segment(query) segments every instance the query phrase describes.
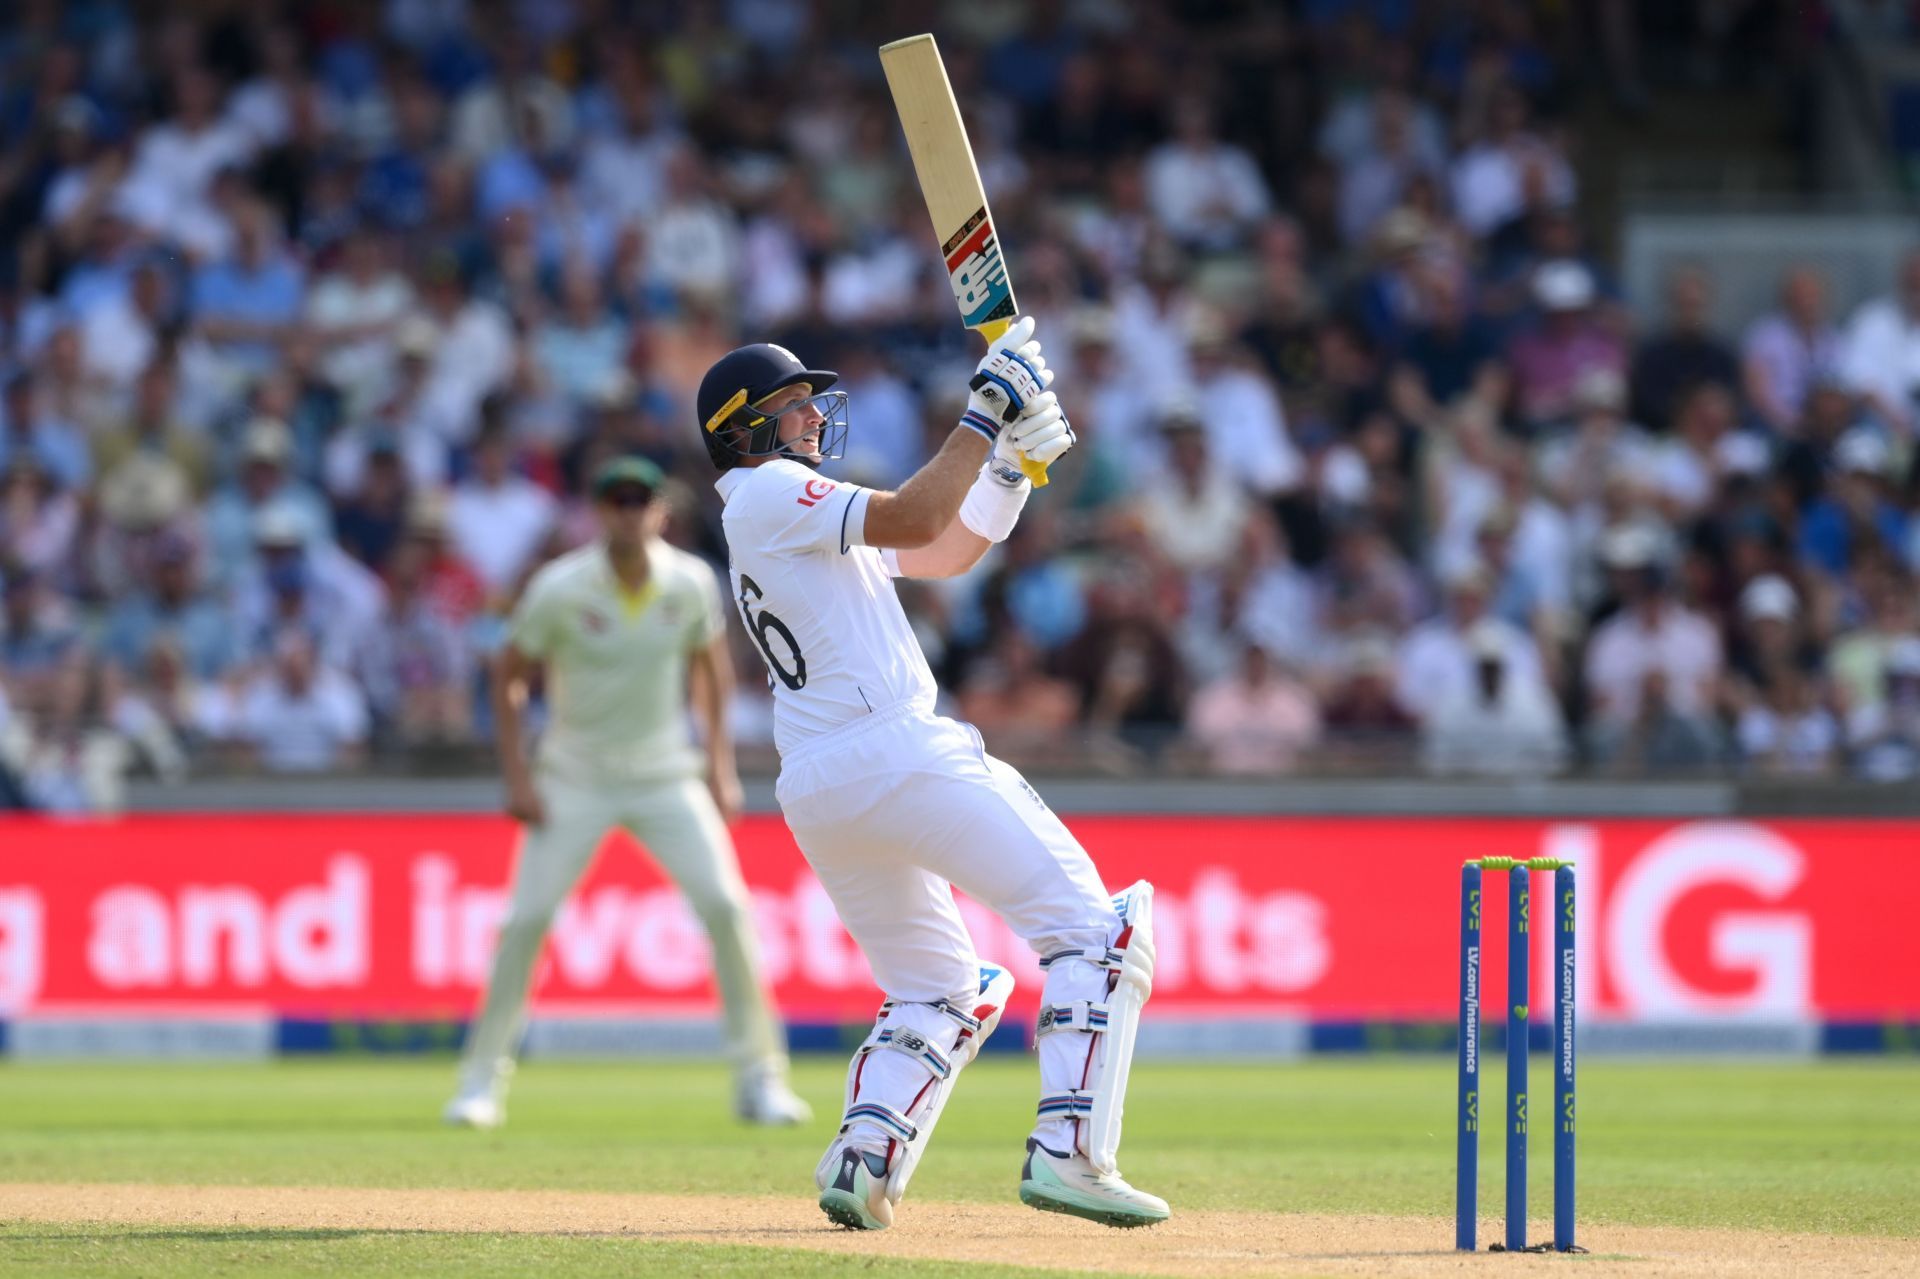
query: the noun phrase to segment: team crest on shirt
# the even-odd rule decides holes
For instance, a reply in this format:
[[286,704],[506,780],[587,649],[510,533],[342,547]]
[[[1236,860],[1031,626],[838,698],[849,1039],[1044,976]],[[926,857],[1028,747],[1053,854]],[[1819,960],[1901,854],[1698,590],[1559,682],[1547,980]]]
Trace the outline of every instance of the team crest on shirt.
[[609,618],[591,606],[582,609],[580,617],[582,629],[588,633],[596,635],[605,633],[611,624]]

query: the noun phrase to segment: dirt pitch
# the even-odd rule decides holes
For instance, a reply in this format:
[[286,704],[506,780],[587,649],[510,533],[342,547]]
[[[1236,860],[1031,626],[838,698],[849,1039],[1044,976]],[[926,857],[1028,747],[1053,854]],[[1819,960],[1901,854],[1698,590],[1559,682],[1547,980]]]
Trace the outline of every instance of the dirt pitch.
[[[1453,1225],[1446,1219],[1231,1212],[1187,1212],[1152,1230],[1121,1232],[1007,1205],[908,1202],[895,1229],[872,1235],[832,1229],[805,1198],[758,1199],[567,1192],[120,1184],[0,1184],[0,1220],[224,1227],[623,1235],[654,1240],[782,1247],[887,1257],[985,1261],[1114,1273],[1187,1276],[1331,1274],[1456,1275],[1491,1266],[1577,1266],[1580,1275],[1911,1275],[1920,1272],[1920,1240],[1613,1226],[1592,1227],[1584,1237],[1595,1256],[1527,1258],[1458,1255],[1445,1246]],[[1488,1220],[1482,1238],[1496,1238],[1497,1224]]]

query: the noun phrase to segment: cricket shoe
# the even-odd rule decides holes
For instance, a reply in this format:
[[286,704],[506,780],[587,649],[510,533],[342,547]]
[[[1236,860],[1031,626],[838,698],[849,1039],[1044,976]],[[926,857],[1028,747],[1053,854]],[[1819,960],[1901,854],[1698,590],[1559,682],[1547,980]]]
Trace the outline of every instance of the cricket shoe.
[[1028,1138],[1025,1164],[1019,1191],[1021,1201],[1039,1210],[1076,1216],[1117,1228],[1150,1226],[1169,1219],[1170,1210],[1165,1200],[1135,1189],[1118,1176],[1099,1173],[1081,1153],[1062,1154],[1042,1145],[1037,1139]]
[[882,1230],[893,1223],[894,1207],[887,1194],[889,1166],[885,1155],[846,1146],[840,1153],[840,1163],[817,1201],[827,1217],[838,1225],[854,1230]]
[[791,1090],[784,1071],[776,1067],[756,1067],[743,1071],[737,1082],[735,1096],[735,1114],[742,1122],[763,1126],[795,1126],[810,1122],[813,1116],[810,1105]]
[[492,1090],[461,1093],[448,1102],[441,1116],[447,1125],[484,1130],[496,1129],[505,1123],[504,1104]]

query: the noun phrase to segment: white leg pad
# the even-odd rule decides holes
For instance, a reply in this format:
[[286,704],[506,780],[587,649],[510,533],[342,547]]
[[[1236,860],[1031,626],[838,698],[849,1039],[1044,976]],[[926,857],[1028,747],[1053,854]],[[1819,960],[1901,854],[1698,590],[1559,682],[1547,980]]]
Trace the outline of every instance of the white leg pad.
[[1085,1119],[1079,1127],[1082,1150],[1098,1172],[1115,1177],[1127,1087],[1141,1013],[1151,991],[1154,963],[1152,932],[1152,885],[1143,879],[1113,898],[1123,929],[1102,957],[1077,951],[1049,957],[1049,963],[1071,958],[1097,964],[1109,970],[1107,1002],[1081,1001],[1043,1008],[1039,1034],[1075,1031],[1094,1034],[1093,1059],[1084,1088],[1043,1095],[1039,1110],[1040,1119]]
[[[842,1125],[816,1171],[816,1179],[823,1187],[836,1169],[848,1131],[856,1122],[871,1125],[886,1133],[894,1144],[887,1189],[888,1199],[898,1204],[945,1106],[959,1071],[977,1055],[982,1044],[998,1024],[1014,985],[1011,974],[999,965],[981,964],[978,995],[968,1004],[903,1004],[890,1000],[881,1006],[874,1029],[856,1052],[847,1075],[846,1108]],[[925,1080],[912,1095],[892,1099],[897,1105],[873,1095],[870,1055],[882,1049],[891,1049],[914,1059],[925,1071]]]

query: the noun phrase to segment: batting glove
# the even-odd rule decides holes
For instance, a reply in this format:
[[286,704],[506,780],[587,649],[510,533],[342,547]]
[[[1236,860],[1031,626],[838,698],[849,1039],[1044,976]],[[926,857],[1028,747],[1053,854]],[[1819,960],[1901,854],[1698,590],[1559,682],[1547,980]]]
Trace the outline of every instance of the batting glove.
[[991,346],[969,383],[970,394],[964,423],[991,439],[998,435],[1002,426],[1014,420],[1049,387],[1054,375],[1042,357],[1040,343],[1032,337],[1036,321],[1024,316]]
[[1026,412],[997,436],[988,463],[989,472],[1004,485],[1016,486],[1025,479],[1021,464],[1022,457],[1044,467],[1055,461],[1076,443],[1076,437],[1054,393],[1049,390],[1043,392],[1030,403]]

